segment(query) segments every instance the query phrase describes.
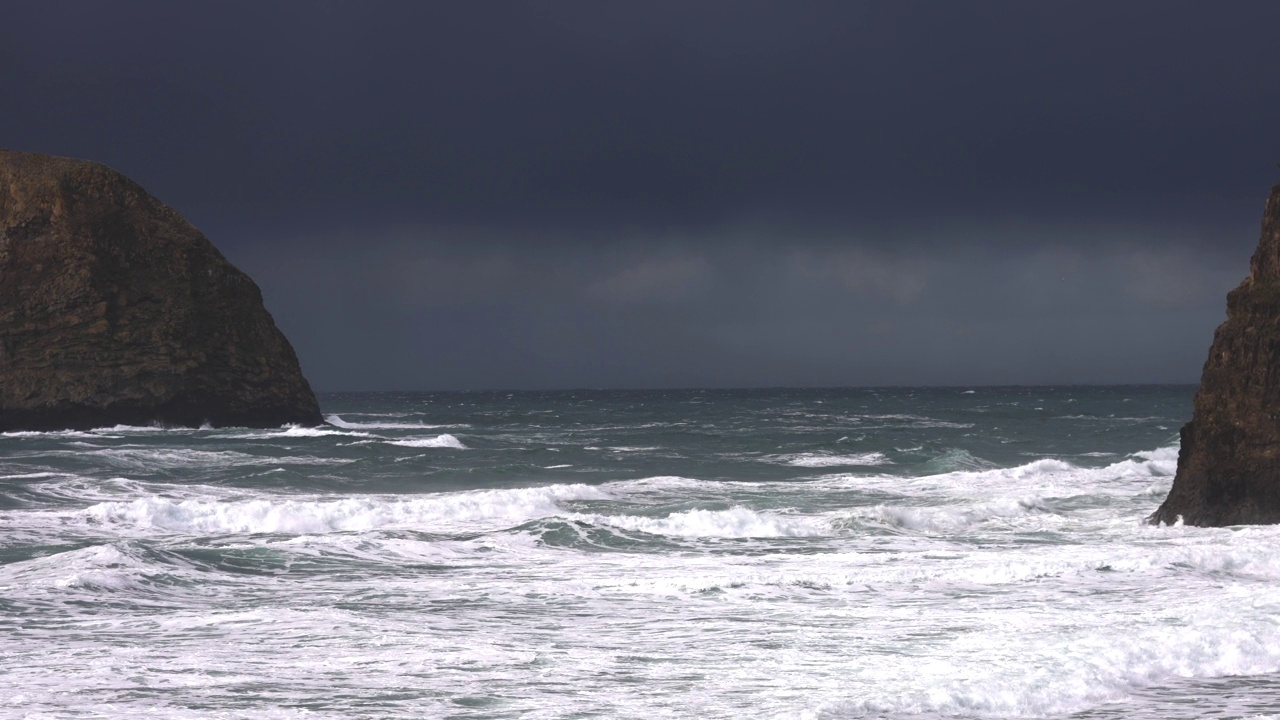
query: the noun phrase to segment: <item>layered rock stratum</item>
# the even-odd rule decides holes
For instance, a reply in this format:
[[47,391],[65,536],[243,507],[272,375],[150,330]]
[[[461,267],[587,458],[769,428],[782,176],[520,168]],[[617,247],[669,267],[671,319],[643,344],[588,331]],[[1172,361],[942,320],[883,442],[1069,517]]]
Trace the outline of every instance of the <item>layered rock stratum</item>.
[[1280,184],[1272,189],[1265,208],[1260,242],[1251,260],[1249,276],[1227,296],[1227,320],[1217,328],[1194,401],[1193,419],[1181,429],[1181,445],[1176,475],[1168,497],[1150,519],[1156,523],[1175,523],[1180,516],[1186,525],[1217,526],[1244,524],[1272,524],[1280,522]]
[[229,262],[198,230],[131,180],[99,163],[0,149],[0,431],[78,429],[116,425],[231,426],[271,427],[292,423],[315,425],[323,423],[315,395],[302,373],[295,352],[265,308],[257,284]]

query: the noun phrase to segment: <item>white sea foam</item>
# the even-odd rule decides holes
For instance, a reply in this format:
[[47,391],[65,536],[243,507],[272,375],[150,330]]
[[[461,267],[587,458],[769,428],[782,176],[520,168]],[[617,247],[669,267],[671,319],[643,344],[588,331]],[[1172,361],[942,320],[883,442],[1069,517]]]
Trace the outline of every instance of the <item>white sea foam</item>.
[[795,537],[828,534],[830,530],[822,520],[810,517],[792,517],[769,513],[760,513],[744,507],[736,507],[726,510],[695,510],[673,513],[663,517],[648,517],[631,515],[589,516],[574,516],[590,521],[630,530],[636,530],[652,534],[688,537],[750,538],[779,537]]
[[301,438],[339,437],[373,438],[378,436],[371,433],[332,427],[316,426],[286,425],[279,429],[253,430],[228,434],[220,434],[213,437],[217,440],[271,440]]
[[9,431],[0,433],[0,437],[11,438],[39,438],[78,437],[92,437],[91,433],[76,431]]
[[438,448],[469,449],[455,435],[445,433],[434,437],[422,438],[414,438],[386,441],[386,444],[416,448]]
[[[633,423],[598,418],[581,431],[566,425],[496,432],[485,422],[464,439],[478,449],[438,461],[440,436],[407,428],[332,427],[329,432],[368,432],[369,436],[303,443],[316,458],[272,458],[258,441],[289,430],[198,433],[189,441],[139,437],[49,438],[50,444],[15,439],[3,468],[16,492],[0,510],[5,560],[0,566],[0,607],[14,626],[0,654],[0,716],[26,717],[115,715],[216,716],[261,706],[265,717],[309,712],[320,717],[561,716],[733,718],[1067,717],[1115,701],[1104,716],[1140,719],[1259,716],[1280,705],[1279,527],[1216,529],[1144,525],[1176,469],[1177,447],[1109,457],[1068,442],[1071,452],[1001,468],[967,453],[950,429],[883,437],[885,453],[938,453],[924,470],[906,476],[909,463],[787,474],[760,464],[762,453],[817,447],[849,431],[844,419],[747,446],[735,436],[695,452],[671,435],[634,434]],[[556,457],[599,485],[535,485]],[[346,454],[344,440],[362,441],[359,465],[315,468]],[[661,444],[662,451],[584,454],[580,447],[644,447]],[[505,489],[446,491],[472,479],[513,485]],[[384,441],[428,441],[420,452],[393,451]],[[828,448],[865,447],[871,436]],[[560,456],[534,449],[561,444]]]
[[372,437],[371,433],[360,432],[356,432],[345,430],[336,430],[324,427],[314,427],[294,425],[289,425],[283,431],[271,434],[272,437],[314,437],[337,436],[362,437]]
[[965,471],[984,470],[994,468],[994,464],[975,456],[966,450],[958,448],[953,448],[931,459],[926,465],[926,472],[941,473],[955,471]]
[[1018,613],[1002,620],[1010,629],[995,629],[986,637],[957,642],[960,653],[967,646],[976,651],[973,660],[957,654],[949,658],[918,664],[912,679],[894,675],[901,667],[867,668],[850,679],[878,684],[872,698],[831,702],[821,707],[821,714],[833,717],[865,717],[869,715],[1061,716],[1125,698],[1130,692],[1175,678],[1272,674],[1280,668],[1280,646],[1274,642],[1274,628],[1252,622],[1207,620],[1182,628],[1147,627],[1122,633],[1104,632],[1069,633],[1029,646],[1014,633],[1043,631],[1029,614]]
[[98,456],[110,464],[118,467],[148,470],[160,468],[187,468],[293,464],[308,465],[341,464],[350,461],[337,458],[303,457],[281,457],[263,456],[229,450],[213,451],[183,448],[127,447],[117,447],[80,451],[87,455]]
[[876,414],[865,416],[869,419],[884,421],[894,421],[900,423],[905,423],[910,427],[916,429],[930,429],[934,428],[953,429],[965,429],[974,427],[974,423],[945,421],[930,417],[910,414],[893,413],[891,414]]
[[[978,524],[992,522],[1002,522],[1007,526],[1023,525],[1022,529],[1044,530],[1048,527],[1043,521],[1050,512],[1041,498],[1034,496],[1017,498],[1006,498],[964,506],[929,507],[877,506],[871,509],[853,512],[851,516],[873,524],[877,523],[919,533],[952,533],[966,531]],[[1035,517],[1040,520],[1028,527],[1021,521],[1029,517]],[[1057,525],[1061,522],[1052,522],[1047,525]],[[1060,516],[1052,519],[1060,521]]]
[[352,430],[424,430],[458,426],[432,424],[397,422],[357,422],[347,421],[334,413],[325,417],[328,423],[340,428]]
[[1177,447],[1167,447],[1133,454],[1129,457],[1101,468],[1086,468],[1058,458],[1041,458],[1022,465],[1006,468],[965,469],[907,478],[889,475],[853,476],[831,476],[823,480],[828,484],[882,489],[922,496],[954,497],[958,494],[964,497],[982,499],[1020,496],[1030,491],[1044,498],[1069,497],[1085,494],[1132,496],[1136,491],[1145,494],[1167,491],[1167,485],[1176,469]]
[[655,476],[631,480],[615,481],[604,485],[610,493],[650,493],[654,492],[665,493],[685,493],[700,494],[707,491],[715,486],[722,486],[724,483],[715,483],[703,480],[678,476]]
[[822,452],[813,452],[782,455],[771,455],[761,459],[767,462],[813,468],[848,466],[875,466],[888,464],[889,460],[883,453],[873,452],[853,454],[834,454]]
[[42,479],[43,478],[61,477],[63,473],[43,472],[32,472],[28,473],[22,473],[6,475],[0,475],[0,480]]
[[135,553],[126,551],[114,544],[104,544],[69,550],[16,563],[0,566],[0,592],[7,588],[11,593],[20,590],[27,593],[60,595],[68,591],[87,591],[93,594],[116,593],[150,594],[156,590],[155,578],[165,573],[166,569],[149,563]]
[[587,485],[554,485],[545,487],[462,492],[412,497],[360,496],[334,500],[290,498],[285,496],[240,501],[193,499],[177,502],[156,496],[128,502],[107,502],[94,505],[81,512],[87,517],[104,524],[183,533],[282,533],[289,534],[364,531],[387,528],[418,529],[432,531],[456,529],[462,524],[487,529],[507,527],[534,519],[564,513],[561,503],[576,500],[606,498],[603,490]]
[[[189,434],[195,431],[191,428],[181,427],[167,427],[158,425],[135,426],[118,424],[113,426],[93,429],[89,432],[108,434],[154,434],[158,433],[181,434]],[[200,429],[208,429],[206,425]]]

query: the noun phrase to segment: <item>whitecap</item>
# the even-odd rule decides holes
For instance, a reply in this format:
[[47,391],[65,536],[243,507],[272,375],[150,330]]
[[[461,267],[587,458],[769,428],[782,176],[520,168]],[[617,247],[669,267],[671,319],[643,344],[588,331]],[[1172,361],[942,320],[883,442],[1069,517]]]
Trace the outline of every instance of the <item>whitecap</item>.
[[821,452],[790,454],[765,456],[762,461],[801,467],[813,468],[847,466],[875,466],[887,464],[890,462],[884,454],[877,452],[839,455]]
[[182,533],[271,533],[306,534],[400,528],[437,532],[460,528],[475,529],[477,525],[492,528],[508,527],[531,520],[564,513],[561,502],[609,497],[594,486],[576,484],[512,489],[458,492],[407,498],[400,496],[354,496],[334,500],[315,498],[269,497],[241,500],[190,499],[177,502],[156,496],[125,502],[103,502],[81,511],[84,516],[105,524]]
[[424,430],[460,426],[431,424],[398,422],[353,422],[345,420],[335,413],[325,417],[327,423],[340,428],[350,430]]
[[[976,525],[993,521],[1016,521],[1028,516],[1050,513],[1043,499],[1035,495],[1012,498],[1003,498],[967,506],[923,507],[890,506],[884,505],[857,512],[852,516],[913,532],[925,534],[946,534],[966,530]],[[1042,529],[1042,524],[1038,524],[1034,529]]]
[[739,506],[724,510],[710,510],[698,509],[674,513],[661,518],[630,515],[579,515],[573,517],[596,523],[653,534],[686,537],[751,538],[817,536],[830,534],[830,526],[820,518],[805,516],[791,516],[759,512]]
[[0,437],[13,438],[49,438],[72,437],[97,437],[93,432],[69,430],[61,430],[57,431],[12,431],[0,433]]
[[436,448],[469,449],[455,435],[445,433],[434,437],[424,438],[412,438],[408,439],[385,441],[388,444],[405,447],[420,448]]
[[339,458],[293,457],[278,457],[262,456],[234,451],[211,451],[181,448],[148,448],[132,447],[106,448],[85,451],[81,454],[101,457],[109,463],[121,467],[148,470],[159,468],[186,468],[293,464],[343,464],[351,461]]
[[371,433],[349,431],[345,430],[336,430],[322,426],[316,427],[293,425],[289,425],[281,432],[273,433],[270,437],[313,437],[336,436],[365,437],[372,437]]

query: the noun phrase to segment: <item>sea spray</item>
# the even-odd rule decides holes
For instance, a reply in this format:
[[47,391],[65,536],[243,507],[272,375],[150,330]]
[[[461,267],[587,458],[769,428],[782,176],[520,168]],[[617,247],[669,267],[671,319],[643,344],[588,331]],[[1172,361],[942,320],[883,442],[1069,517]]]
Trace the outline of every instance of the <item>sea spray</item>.
[[65,717],[151,713],[193,717],[243,714],[243,708],[304,708],[315,717],[529,716],[696,717],[1197,718],[1212,714],[1259,715],[1280,702],[1277,528],[1152,527],[1141,522],[1167,490],[1178,459],[1172,432],[1188,413],[1191,388],[1125,388],[748,391],[609,393],[336,395],[323,398],[330,424],[320,428],[125,428],[0,436],[0,630],[5,638],[0,715]]

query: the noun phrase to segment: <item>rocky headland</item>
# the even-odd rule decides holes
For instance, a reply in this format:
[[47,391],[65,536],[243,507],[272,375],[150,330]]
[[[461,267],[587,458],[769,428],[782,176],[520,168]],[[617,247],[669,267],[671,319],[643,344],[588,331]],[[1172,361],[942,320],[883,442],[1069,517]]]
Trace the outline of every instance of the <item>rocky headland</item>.
[[230,426],[271,427],[289,423],[315,425],[323,423],[314,393],[302,373],[294,351],[265,308],[257,284],[227,261],[198,230],[131,180],[98,163],[0,149],[0,431],[78,429],[115,425]]
[[1155,523],[1174,523],[1180,516],[1186,525],[1217,526],[1244,524],[1271,524],[1280,522],[1280,184],[1272,189],[1264,213],[1261,239],[1251,261],[1249,276],[1227,296],[1227,320],[1216,330],[1195,399],[1192,420],[1181,429],[1181,446],[1175,479],[1168,497],[1150,519]]

